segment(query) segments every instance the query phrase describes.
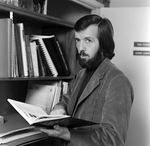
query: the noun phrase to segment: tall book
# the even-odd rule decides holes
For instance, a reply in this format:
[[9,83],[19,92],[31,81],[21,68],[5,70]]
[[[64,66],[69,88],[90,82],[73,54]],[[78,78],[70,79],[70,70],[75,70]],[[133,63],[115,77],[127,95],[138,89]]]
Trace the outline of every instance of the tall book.
[[33,68],[34,76],[37,77],[39,76],[39,72],[38,63],[37,52],[36,43],[34,42],[30,42],[31,54],[33,64]]
[[0,35],[1,33],[0,38],[0,77],[13,77],[12,68],[12,25],[13,23],[11,19],[7,18],[5,19],[0,19]]
[[18,63],[17,58],[16,45],[15,29],[15,24],[12,24],[12,67],[13,77],[19,77],[18,70]]
[[23,74],[26,78],[28,76],[28,72],[27,57],[26,46],[25,39],[24,24],[22,23],[18,23],[16,24],[18,27],[20,36],[21,50],[22,55],[23,67]]
[[51,55],[50,54],[42,38],[43,37],[31,37],[31,40],[38,42],[39,45],[43,53],[49,68],[51,71],[53,76],[58,76],[58,72],[54,63],[51,57],[53,56]]

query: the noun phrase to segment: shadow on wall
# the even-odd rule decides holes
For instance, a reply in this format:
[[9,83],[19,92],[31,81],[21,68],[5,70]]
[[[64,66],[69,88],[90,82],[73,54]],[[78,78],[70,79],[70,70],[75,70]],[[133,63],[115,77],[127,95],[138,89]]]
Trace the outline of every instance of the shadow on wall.
[[48,6],[47,14],[51,16],[52,16],[65,20],[69,21],[74,23],[75,22],[81,17],[87,14],[90,14],[91,12],[92,11],[75,3],[68,0],[48,0],[47,8]]
[[[147,118],[144,117],[146,114],[145,112],[143,115],[140,109],[141,107],[139,104],[139,111],[137,111],[137,108],[135,104],[136,104],[136,96],[133,103],[133,105],[130,117],[129,127],[128,131],[127,138],[125,145],[126,146],[149,146],[150,142],[150,131],[147,130],[150,129],[150,123],[147,123],[150,121],[143,120]],[[149,112],[147,111],[147,116],[149,116]],[[146,126],[149,125],[149,127]]]

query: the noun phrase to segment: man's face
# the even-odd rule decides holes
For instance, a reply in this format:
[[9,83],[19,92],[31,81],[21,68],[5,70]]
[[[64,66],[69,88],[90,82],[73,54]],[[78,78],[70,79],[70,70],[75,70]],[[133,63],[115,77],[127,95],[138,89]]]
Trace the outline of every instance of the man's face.
[[99,45],[99,41],[97,37],[98,29],[99,28],[95,25],[90,25],[89,27],[84,30],[79,32],[75,32],[75,37],[77,50],[79,55],[77,56],[79,56],[78,60],[79,58],[79,63],[83,68],[87,68],[90,69],[95,67],[98,62],[102,59],[101,56]]

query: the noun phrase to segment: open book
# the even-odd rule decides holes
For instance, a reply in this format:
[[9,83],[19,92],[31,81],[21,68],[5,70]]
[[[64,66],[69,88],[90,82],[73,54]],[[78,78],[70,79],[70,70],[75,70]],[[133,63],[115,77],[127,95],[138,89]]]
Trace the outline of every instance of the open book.
[[70,128],[85,126],[89,126],[91,125],[98,124],[93,122],[84,120],[71,117],[67,115],[49,115],[41,108],[37,106],[33,105],[32,105],[18,101],[12,100],[13,99],[8,99],[8,101],[15,109],[29,124],[30,125],[36,125],[45,126],[54,127],[52,126],[58,124],[58,125]]

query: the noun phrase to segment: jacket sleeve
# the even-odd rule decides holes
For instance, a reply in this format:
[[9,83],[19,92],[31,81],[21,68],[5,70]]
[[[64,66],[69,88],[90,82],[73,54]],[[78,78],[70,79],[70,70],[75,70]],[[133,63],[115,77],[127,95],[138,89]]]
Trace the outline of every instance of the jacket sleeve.
[[90,127],[86,129],[71,129],[70,131],[71,135],[71,139],[69,145],[72,146],[124,146],[127,133],[128,125],[132,103],[133,93],[132,87],[129,81],[124,76],[120,75],[119,75],[113,79],[110,83],[108,89],[106,93],[105,101],[102,112],[102,117],[100,122],[99,125]]

